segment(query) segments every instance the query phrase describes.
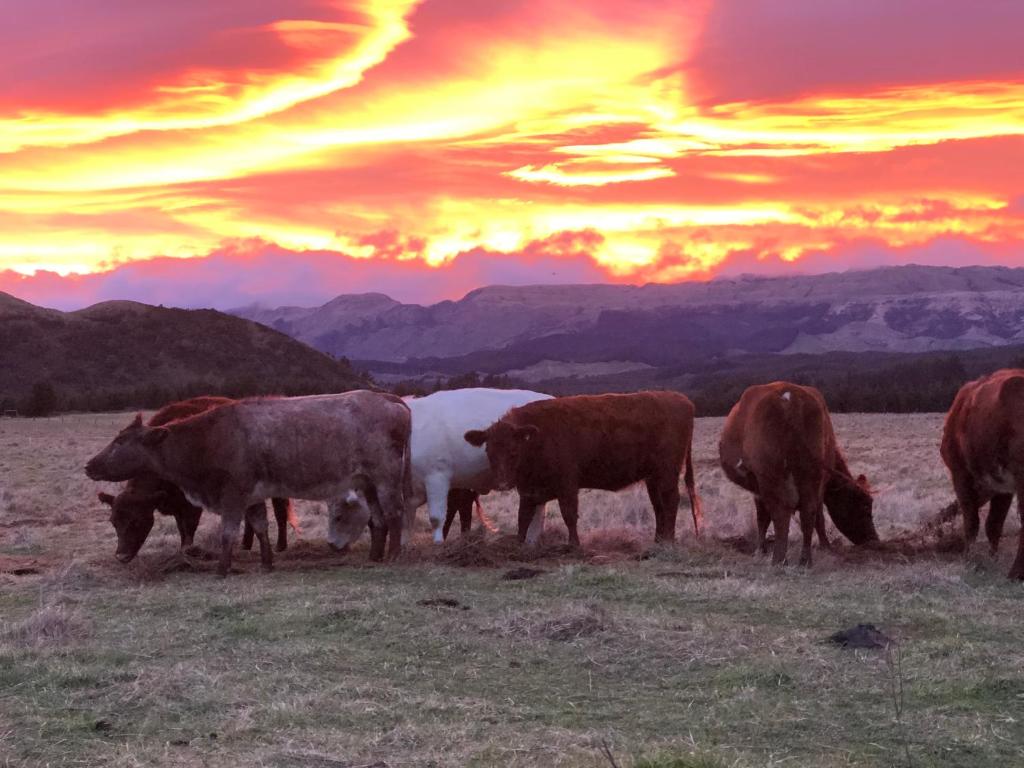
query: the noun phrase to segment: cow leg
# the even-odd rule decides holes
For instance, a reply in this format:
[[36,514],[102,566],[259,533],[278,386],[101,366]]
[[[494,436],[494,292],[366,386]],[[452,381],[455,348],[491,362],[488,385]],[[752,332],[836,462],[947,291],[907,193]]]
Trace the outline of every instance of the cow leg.
[[529,523],[525,535],[525,541],[527,545],[532,546],[538,544],[544,532],[546,511],[546,501],[533,506]]
[[654,513],[655,521],[655,542],[661,542],[665,537],[665,512],[663,506],[662,492],[653,478],[647,478],[645,483]]
[[826,522],[825,518],[824,507],[819,510],[815,524],[816,529],[820,546],[825,549],[832,550],[832,544],[828,538],[826,528]]
[[240,505],[231,504],[224,507],[220,510],[221,524],[221,552],[218,569],[218,574],[222,577],[226,577],[230,571],[232,559],[232,552],[238,533],[238,529],[245,515],[245,509]]
[[763,554],[767,554],[768,549],[767,542],[767,531],[768,527],[771,522],[771,515],[764,502],[758,495],[754,497],[756,512],[757,534],[756,552]]
[[433,540],[435,544],[443,544],[443,527],[447,511],[448,497],[450,486],[449,478],[441,474],[435,474],[426,478],[424,484],[426,492],[430,523],[433,533]]
[[989,542],[991,554],[996,555],[1007,515],[1013,500],[1013,494],[996,494],[991,500],[985,526],[986,536]]
[[193,545],[194,541],[194,535],[197,528],[201,512],[201,509],[192,507],[189,509],[184,509],[175,511],[174,516],[180,539],[180,546],[182,550],[187,549]]
[[471,531],[473,503],[477,497],[476,492],[466,489],[452,489],[448,492],[447,503],[447,510],[443,530],[443,538],[447,539],[452,524],[457,514],[460,521],[460,530],[463,535]]
[[773,524],[775,537],[772,561],[773,565],[785,565],[787,556],[791,511],[785,504],[774,501],[766,501],[765,504],[770,511],[771,519]]
[[383,556],[384,538],[387,542],[387,560],[391,561],[397,558],[401,552],[402,546],[403,523],[405,516],[404,498],[401,489],[401,483],[394,487],[371,487],[368,500],[373,513],[370,517],[382,528],[384,535],[379,544],[376,552],[377,556]]
[[254,531],[247,517],[243,524],[243,532],[241,546],[244,550],[251,550],[254,538]]
[[802,546],[799,564],[809,568],[812,564],[812,543],[817,521],[822,516],[822,504],[818,503],[801,501],[799,508],[800,524],[802,536]]
[[288,546],[288,525],[291,512],[291,503],[289,499],[283,498],[274,498],[271,500],[277,525],[277,539],[276,550],[279,552],[286,551]]
[[1009,572],[1008,577],[1015,580],[1024,580],[1024,482],[1018,482],[1017,491],[1017,499],[1018,513],[1021,523],[1018,538],[1018,550],[1013,564]]
[[[676,522],[680,499],[677,479],[670,479],[663,483],[661,491],[663,523],[663,540],[670,542],[675,542]],[[695,517],[695,536],[700,531]]]
[[535,523],[539,506],[535,499],[530,498],[520,494],[519,499],[517,534],[520,543],[524,543],[532,546],[536,544],[539,539],[539,535],[535,531]]
[[255,534],[260,546],[261,567],[266,572],[273,571],[273,559],[272,548],[269,540],[267,512],[265,501],[248,507],[245,514],[246,524]]
[[468,490],[464,492],[462,503],[458,510],[460,522],[460,533],[464,535],[469,533],[472,527],[473,511],[473,505],[479,503],[479,496],[476,492]]
[[558,500],[560,510],[565,524],[568,531],[570,546],[575,549],[581,548],[577,527],[578,515],[578,489],[560,494]]
[[954,487],[962,517],[964,545],[964,554],[965,558],[969,557],[977,536],[979,528],[979,509],[982,503],[977,492],[969,478],[964,477],[960,479],[954,478]]
[[386,526],[382,523],[371,518],[368,524],[370,531],[371,543],[369,557],[371,561],[378,562],[382,561],[384,556],[385,546],[388,532]]

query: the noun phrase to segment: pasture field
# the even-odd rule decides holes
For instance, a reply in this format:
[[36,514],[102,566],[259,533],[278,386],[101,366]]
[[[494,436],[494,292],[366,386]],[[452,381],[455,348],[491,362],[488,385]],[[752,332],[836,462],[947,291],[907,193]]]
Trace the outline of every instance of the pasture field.
[[[813,569],[777,568],[735,546],[751,530],[752,501],[725,481],[715,461],[721,419],[698,419],[695,450],[698,486],[705,503],[706,535],[694,542],[685,500],[679,516],[680,544],[654,550],[648,499],[636,488],[617,494],[585,492],[580,500],[584,556],[558,550],[564,529],[553,505],[542,557],[529,561],[496,534],[432,548],[422,511],[414,547],[397,565],[368,565],[365,541],[345,557],[331,553],[324,542],[325,516],[319,504],[298,503],[302,532],[271,574],[259,573],[256,553],[240,553],[237,574],[219,581],[209,561],[178,556],[174,521],[160,518],[139,557],[127,566],[113,560],[114,534],[95,492],[116,487],[87,481],[81,467],[131,417],[115,415],[0,421],[0,766],[264,766],[280,768],[503,766],[674,768],[1024,765],[1024,587],[1005,580],[1018,528],[1012,515],[998,562],[913,545],[883,553],[817,549]],[[928,544],[923,530],[953,498],[937,449],[942,416],[836,415],[836,428],[854,472],[865,472],[877,489],[876,520],[881,537]],[[831,633],[861,622],[871,622],[899,642],[889,651],[840,649],[824,641]],[[505,531],[513,530],[514,496],[490,496],[484,506]],[[217,519],[206,515],[198,539],[210,550]],[[505,580],[510,568],[542,569],[534,579]]]

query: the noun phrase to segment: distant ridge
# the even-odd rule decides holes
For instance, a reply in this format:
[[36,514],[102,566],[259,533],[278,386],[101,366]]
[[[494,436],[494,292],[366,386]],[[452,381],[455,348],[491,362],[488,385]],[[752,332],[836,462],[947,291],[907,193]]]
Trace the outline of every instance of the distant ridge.
[[594,363],[641,367],[691,364],[741,355],[853,352],[906,353],[987,348],[1024,343],[1024,268],[976,266],[955,268],[911,265],[829,274],[774,277],[747,276],[677,284],[492,286],[475,289],[461,299],[427,306],[400,303],[380,294],[341,295],[321,307],[243,308],[232,312],[279,330],[324,351],[368,363],[374,371],[402,374],[522,371],[534,367],[551,373],[562,363],[568,371],[605,370]]
[[7,409],[23,407],[37,384],[53,386],[60,408],[91,409],[157,405],[180,396],[210,392],[238,395],[266,393],[297,394],[346,390],[366,386],[367,381],[346,364],[262,325],[213,310],[168,309],[129,301],[108,301],[69,314],[36,306],[0,292],[0,400]]

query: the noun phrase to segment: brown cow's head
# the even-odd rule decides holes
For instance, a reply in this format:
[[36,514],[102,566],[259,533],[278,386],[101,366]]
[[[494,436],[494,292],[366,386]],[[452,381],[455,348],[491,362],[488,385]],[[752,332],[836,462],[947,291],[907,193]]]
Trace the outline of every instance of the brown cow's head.
[[154,491],[127,489],[115,497],[106,493],[99,493],[98,497],[101,502],[111,507],[110,522],[114,526],[117,537],[117,547],[115,555],[120,562],[127,563],[135,557],[148,536],[154,524],[154,508],[165,499],[166,493],[161,490]]
[[503,419],[491,425],[487,430],[472,430],[465,433],[464,439],[473,446],[485,448],[493,475],[494,487],[499,490],[508,490],[514,487],[524,458],[537,443],[540,435],[538,428],[532,425],[516,426]]
[[151,469],[154,449],[169,433],[164,427],[143,427],[141,414],[130,425],[121,431],[109,445],[87,463],[85,471],[89,479],[116,482],[129,480],[146,472]]
[[854,544],[862,545],[879,541],[873,520],[873,498],[870,487],[865,476],[861,475],[854,479],[837,473],[832,476],[826,488],[824,500],[834,524],[840,532]]

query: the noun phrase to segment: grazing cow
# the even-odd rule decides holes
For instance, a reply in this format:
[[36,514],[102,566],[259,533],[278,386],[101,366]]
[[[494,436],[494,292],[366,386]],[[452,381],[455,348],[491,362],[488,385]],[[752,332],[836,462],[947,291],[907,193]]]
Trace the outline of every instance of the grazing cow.
[[[472,501],[467,504],[468,495],[450,496],[451,490],[472,491],[474,495],[488,493],[494,486],[486,452],[466,443],[463,436],[467,430],[487,427],[515,406],[539,400],[551,399],[549,395],[525,390],[504,390],[484,388],[469,388],[457,390],[441,391],[422,398],[409,398],[405,400],[412,414],[411,459],[413,493],[408,503],[405,531],[411,531],[416,508],[427,502],[435,543],[441,543],[451,525],[445,521],[461,509],[471,509]],[[365,522],[366,511],[355,506],[336,510],[339,516],[350,518],[343,521],[343,527],[358,533]],[[539,537],[543,524],[543,515],[537,515],[537,525],[530,531],[533,538]],[[463,520],[463,531],[467,530],[470,520],[468,511]],[[341,542],[342,546],[352,542],[348,540]]]
[[579,489],[590,488],[617,491],[644,479],[656,518],[656,541],[673,541],[679,498],[679,475],[685,464],[685,484],[690,498],[695,533],[699,534],[701,515],[700,502],[695,489],[691,450],[695,408],[688,398],[676,392],[643,392],[639,393],[568,397],[531,403],[512,410],[485,430],[470,430],[463,436],[473,446],[485,446],[496,487],[504,489],[515,487],[519,494],[519,537],[522,542],[538,507],[550,500],[557,499],[573,547],[580,547],[577,526]]
[[[949,470],[962,514],[965,544],[968,554],[977,537],[979,526],[979,511],[986,503],[990,504],[985,528],[993,556],[997,551],[1004,523],[1015,493],[1018,501],[1018,512],[1024,522],[1024,509],[1021,505],[1024,498],[1024,369],[1004,369],[964,385],[957,394],[946,418],[941,445],[941,456]],[[1010,579],[1024,580],[1024,527],[1022,523],[1016,557],[1008,575]]]
[[[111,508],[110,520],[117,535],[116,559],[124,563],[132,561],[148,537],[154,523],[154,511],[174,517],[180,536],[180,546],[183,551],[192,546],[203,508],[191,504],[179,488],[155,475],[149,474],[133,478],[116,497],[107,493],[98,493],[99,500]],[[185,418],[234,401],[224,397],[202,396],[167,405],[156,412],[147,423],[152,427],[161,426],[178,419]],[[287,525],[291,520],[291,505],[287,499],[272,499],[277,526],[277,551],[284,551],[287,547]],[[247,549],[251,548],[253,535],[252,527],[246,523],[242,546]]]
[[[267,529],[266,510],[258,504],[270,496],[328,501],[329,509],[354,505],[370,510],[372,534],[371,558],[383,559],[385,535],[391,534],[389,557],[394,558],[400,551],[405,498],[410,492],[409,445],[411,419],[408,407],[398,397],[363,390],[335,395],[288,398],[259,398],[232,403],[159,427],[144,427],[140,416],[85,466],[87,475],[93,480],[122,481],[150,472],[179,486],[191,502],[221,515],[221,575],[229,573],[233,544],[243,516],[251,522],[260,545],[262,566],[272,569],[272,556]],[[332,513],[328,537],[331,541],[339,535]]]
[[727,417],[719,445],[721,467],[731,481],[754,494],[757,516],[758,550],[766,553],[766,534],[769,523],[773,523],[775,534],[773,564],[783,564],[786,559],[790,519],[793,509],[799,509],[803,542],[800,563],[810,567],[812,535],[816,529],[822,546],[829,546],[824,527],[823,505],[827,507],[836,527],[856,545],[878,541],[872,517],[873,500],[865,476],[853,478],[838,446],[825,400],[816,388],[782,382],[748,387]]

